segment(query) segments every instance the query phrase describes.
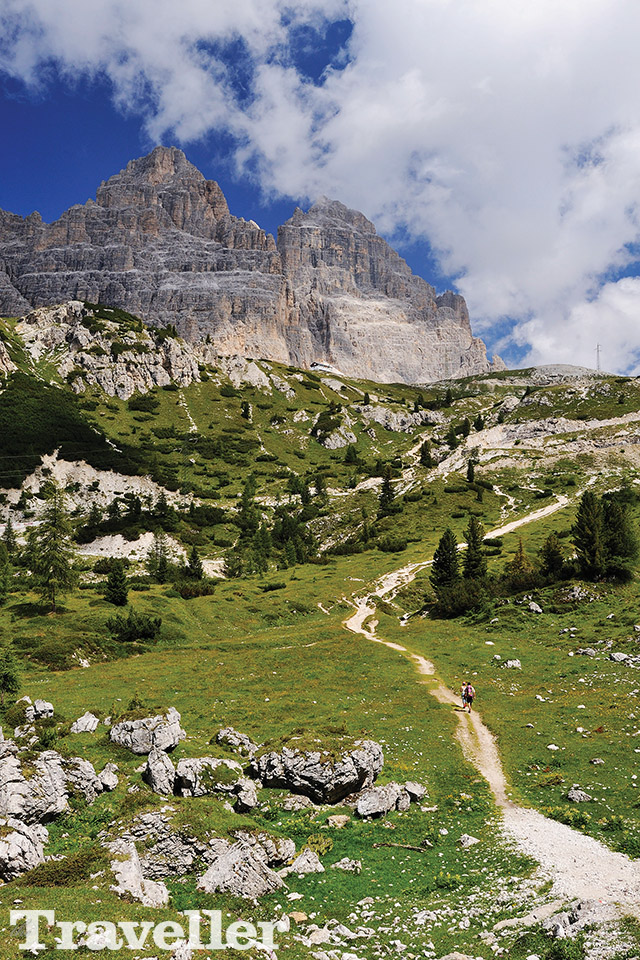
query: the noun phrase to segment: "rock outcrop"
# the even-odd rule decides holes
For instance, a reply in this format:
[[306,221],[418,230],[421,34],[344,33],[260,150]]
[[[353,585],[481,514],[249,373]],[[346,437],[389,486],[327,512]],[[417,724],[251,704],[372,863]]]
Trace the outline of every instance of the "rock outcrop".
[[[411,271],[362,214],[334,201],[322,200],[305,213],[298,209],[278,232],[278,243],[254,222],[232,216],[218,184],[205,179],[177,148],[157,147],[100,186],[95,199],[69,209],[55,223],[45,224],[37,212],[25,218],[0,210],[0,315],[21,317],[38,307],[76,300],[122,308],[159,327],[174,323],[183,337],[197,342],[209,338],[218,354],[264,357],[301,366],[323,361],[352,376],[388,381],[423,381],[485,372],[490,369],[483,342],[472,337],[464,299],[450,292],[437,297],[434,289]],[[11,361],[0,351],[0,369]]]
[[48,839],[48,832],[45,827],[38,825],[28,825],[14,818],[10,818],[6,820],[0,820],[0,880],[8,882],[36,866],[44,861],[44,846]]
[[69,810],[69,793],[82,794],[88,803],[92,803],[105,789],[113,789],[103,783],[102,776],[106,775],[108,782],[113,782],[110,776],[116,769],[109,764],[99,777],[92,764],[80,758],[65,759],[55,751],[49,750],[41,753],[33,762],[33,770],[24,770],[19,758],[6,751],[0,763],[0,817],[12,817],[29,824],[49,822]]
[[134,753],[141,755],[148,754],[155,748],[159,750],[168,751],[174,749],[186,735],[185,731],[180,727],[180,715],[174,708],[170,708],[165,715],[157,715],[131,720],[124,720],[112,725],[110,732],[111,741],[129,749]]
[[371,785],[383,767],[384,758],[381,746],[374,741],[364,740],[334,757],[321,750],[301,750],[293,746],[286,746],[279,750],[268,750],[252,759],[252,767],[259,780],[266,786],[286,788],[294,792],[302,793],[318,803],[335,803],[347,796]]
[[284,885],[283,880],[265,862],[255,848],[239,840],[218,856],[198,882],[197,888],[207,893],[223,892],[249,899],[254,899],[281,889]]

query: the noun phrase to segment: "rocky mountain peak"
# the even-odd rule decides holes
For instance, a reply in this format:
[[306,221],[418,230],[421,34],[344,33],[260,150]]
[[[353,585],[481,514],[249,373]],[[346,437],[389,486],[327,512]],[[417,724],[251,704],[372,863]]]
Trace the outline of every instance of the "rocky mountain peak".
[[43,223],[38,214],[23,218],[0,210],[0,316],[24,316],[33,308],[73,301],[97,303],[126,310],[153,325],[175,324],[182,336],[193,341],[209,340],[219,354],[267,358],[299,366],[325,361],[352,376],[391,381],[419,382],[484,372],[490,368],[482,341],[473,338],[464,299],[450,292],[436,298],[435,289],[415,274],[362,213],[323,196],[306,213],[300,209],[278,230],[278,243],[254,222],[232,216],[219,184],[204,177],[176,147],[157,147],[100,185],[95,200],[69,208],[54,224]]

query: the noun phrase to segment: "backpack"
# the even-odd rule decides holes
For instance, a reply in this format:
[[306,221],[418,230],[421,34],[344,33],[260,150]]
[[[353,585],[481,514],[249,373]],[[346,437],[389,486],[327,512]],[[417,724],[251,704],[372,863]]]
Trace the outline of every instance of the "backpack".
[[467,684],[465,691],[465,698],[470,701],[473,701],[476,693],[475,690],[471,684]]

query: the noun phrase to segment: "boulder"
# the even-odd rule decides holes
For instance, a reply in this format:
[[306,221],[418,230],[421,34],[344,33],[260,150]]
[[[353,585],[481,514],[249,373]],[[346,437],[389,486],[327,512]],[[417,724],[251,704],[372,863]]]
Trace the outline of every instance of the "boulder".
[[298,855],[290,865],[279,871],[279,876],[284,877],[291,873],[302,875],[325,872],[325,869],[320,860],[316,852],[306,846]]
[[168,816],[161,812],[151,812],[137,817],[133,822],[121,839],[127,842],[142,845],[143,852],[140,859],[142,875],[146,879],[159,880],[169,876],[181,876],[194,871],[197,861],[211,862],[219,852],[229,849],[230,845],[229,841],[217,840],[215,850],[212,845],[188,835],[187,831],[174,830]]
[[357,874],[361,873],[362,867],[362,862],[359,860],[353,860],[346,857],[330,865],[332,869],[339,869],[348,872],[353,872]]
[[537,613],[539,614],[543,612],[541,607],[534,601],[531,601],[528,606],[528,610],[531,612]]
[[146,765],[142,775],[143,780],[149,785],[154,793],[161,795],[173,795],[176,773],[174,765],[171,760],[163,750],[153,748],[148,756]]
[[30,697],[26,696],[17,701],[16,705],[23,705],[25,709],[25,718],[28,723],[32,723],[36,720],[44,719],[53,717],[54,713],[54,708],[51,703],[41,699],[37,699],[32,703]]
[[71,733],[80,733],[87,732],[92,733],[96,730],[100,723],[99,718],[87,711],[84,715],[76,720],[71,727]]
[[180,714],[172,707],[163,715],[158,715],[132,720],[125,720],[115,723],[110,730],[110,737],[111,741],[124,747],[139,755],[149,754],[154,747],[160,750],[169,751],[173,749],[186,737],[186,732],[180,727]]
[[264,831],[256,832],[241,829],[234,832],[235,838],[253,849],[255,854],[271,867],[279,866],[293,859],[296,854],[295,842],[289,838],[276,837]]
[[592,800],[592,796],[581,790],[578,784],[573,784],[567,794],[567,799],[572,802],[587,802]]
[[421,802],[427,795],[427,790],[425,786],[417,782],[407,781],[404,785],[404,789],[409,795],[412,802]]
[[342,829],[347,826],[351,819],[349,815],[341,814],[337,814],[328,817],[327,823],[329,827],[337,829]]
[[243,779],[236,784],[235,790],[237,798],[235,805],[235,811],[239,813],[249,812],[258,806],[258,799],[256,783],[253,780]]
[[622,663],[628,660],[629,656],[623,652],[612,652],[609,656],[610,660],[617,663]]
[[280,751],[273,750],[253,756],[252,767],[258,779],[266,786],[285,788],[308,796],[317,803],[334,803],[372,784],[382,769],[384,761],[382,747],[373,740],[357,741],[353,746],[335,757],[323,750],[299,750],[292,746],[285,746]]
[[308,797],[301,795],[292,795],[285,798],[282,803],[282,809],[289,812],[297,812],[308,809],[312,809],[314,805],[313,801]]
[[507,669],[522,669],[521,661],[516,658],[513,659],[509,659],[504,662],[502,666]]
[[148,907],[163,907],[168,904],[169,896],[168,891],[164,883],[150,880],[144,878],[139,857],[135,845],[130,842],[120,839],[108,844],[108,850],[117,857],[110,863],[116,882],[109,888],[120,897],[129,896]]
[[62,757],[54,751],[45,751],[34,762],[34,772],[28,779],[24,776],[19,759],[13,756],[6,757],[0,764],[0,817],[12,817],[29,824],[47,822],[68,811],[68,794],[65,774],[62,764]]
[[66,783],[69,790],[76,793],[81,793],[89,804],[93,803],[97,796],[103,792],[103,785],[92,764],[89,761],[76,757],[64,761],[63,766]]
[[8,882],[44,862],[44,846],[48,839],[48,832],[45,827],[38,825],[29,825],[14,818],[0,820],[0,880]]
[[579,648],[576,652],[577,655],[582,655],[590,657],[596,657],[597,651],[593,648],[588,647],[586,648]]
[[119,782],[117,775],[118,768],[116,764],[109,762],[98,776],[104,791],[109,792],[115,790]]
[[459,845],[465,849],[473,846],[479,843],[480,840],[471,835],[467,834],[462,834],[458,841]]
[[185,797],[202,796],[216,792],[233,793],[236,789],[243,772],[240,764],[233,760],[205,757],[185,759],[180,760],[176,768],[174,791],[177,795]]
[[235,750],[240,753],[251,757],[259,747],[247,735],[240,732],[231,727],[227,727],[219,730],[216,736],[216,742]]
[[359,817],[364,818],[380,816],[396,809],[406,809],[410,800],[409,796],[404,787],[396,782],[392,782],[383,786],[374,786],[362,792],[357,801],[356,812]]
[[214,859],[207,871],[198,881],[198,889],[208,893],[223,892],[242,897],[252,899],[277,891],[285,886],[281,878],[272,870],[267,865],[254,849],[243,842],[238,841]]

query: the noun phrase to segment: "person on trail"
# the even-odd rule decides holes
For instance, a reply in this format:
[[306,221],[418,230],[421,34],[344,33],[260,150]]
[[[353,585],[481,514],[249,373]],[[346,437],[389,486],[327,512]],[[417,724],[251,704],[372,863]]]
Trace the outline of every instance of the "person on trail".
[[470,682],[467,682],[464,687],[463,696],[463,710],[467,706],[470,714],[471,712],[471,708],[476,695],[476,691]]
[[460,693],[462,703],[462,707],[464,711],[465,705],[465,692],[466,688],[468,682],[464,681],[461,686]]

